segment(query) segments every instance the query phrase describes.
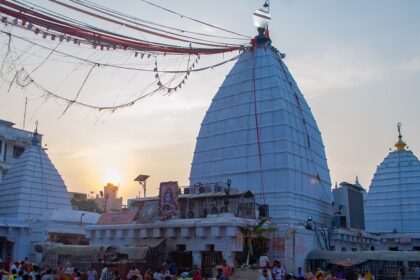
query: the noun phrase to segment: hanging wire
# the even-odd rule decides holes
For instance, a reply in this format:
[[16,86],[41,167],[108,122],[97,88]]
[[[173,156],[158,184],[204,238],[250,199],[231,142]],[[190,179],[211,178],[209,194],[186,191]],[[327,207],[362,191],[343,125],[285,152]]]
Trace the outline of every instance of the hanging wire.
[[[236,43],[229,43],[217,41],[209,40],[201,38],[189,36],[184,34],[183,30],[175,30],[181,33],[181,34],[159,28],[154,27],[149,25],[160,26],[151,22],[146,23],[146,21],[142,20],[138,20],[136,21],[128,19],[130,16],[123,14],[121,17],[117,11],[113,10],[109,11],[105,9],[96,7],[93,5],[84,4],[79,1],[70,1],[84,7],[103,14],[109,16],[107,17],[98,15],[78,8],[64,3],[60,1],[54,0],[49,0],[49,1],[73,10],[79,11],[79,12],[91,15],[100,19],[120,25],[130,29],[145,32],[144,28],[139,28],[139,26],[171,35],[181,37],[174,40],[180,40],[180,38],[185,38],[184,42],[194,42],[194,43],[207,45],[214,46],[214,44],[222,46],[226,46],[241,45]],[[165,26],[165,28],[174,30],[176,29]],[[243,38],[239,40],[250,40],[248,39],[243,39]],[[226,36],[225,38],[220,38],[227,40]],[[119,20],[111,19],[115,18]]]
[[[102,20],[116,24],[132,29],[143,32],[160,37],[165,37],[163,38],[170,39],[190,43],[195,43],[199,45],[203,45],[215,47],[220,46],[229,46],[230,44],[206,40],[184,35],[171,32],[160,29],[154,28],[145,24],[141,24],[137,23],[136,26],[129,24],[103,16],[84,10],[62,2],[57,0],[49,0],[49,1],[57,4],[67,8]],[[153,30],[141,28],[141,27],[151,28]],[[187,38],[183,40],[181,37]],[[97,9],[91,8],[97,11]]]
[[[216,35],[197,32],[176,28],[175,27],[161,24],[146,20],[129,15],[116,10],[114,10],[86,0],[83,1],[79,0],[68,0],[74,3],[88,7],[92,9],[97,9],[98,11],[117,18],[136,24],[144,23],[165,28],[183,33],[198,35],[206,37],[218,38],[222,39],[243,40],[247,40],[252,39],[248,36],[232,37],[226,36]],[[132,20],[126,20],[130,18]]]
[[151,2],[144,0],[140,0],[143,2],[160,9],[165,11],[176,15],[181,17],[204,25],[212,28],[227,32],[228,33],[240,36],[246,38],[250,39],[250,37],[246,35],[241,34],[221,27],[210,24],[200,20],[196,19],[190,17],[179,13],[174,11],[158,5]]

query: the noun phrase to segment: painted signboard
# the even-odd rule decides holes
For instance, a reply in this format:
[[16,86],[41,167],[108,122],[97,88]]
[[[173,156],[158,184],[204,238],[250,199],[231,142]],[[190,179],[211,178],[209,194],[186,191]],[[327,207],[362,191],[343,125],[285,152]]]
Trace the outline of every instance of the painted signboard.
[[172,182],[163,182],[160,184],[159,197],[159,204],[160,216],[164,216],[168,217],[174,214],[176,210],[177,202],[177,200],[178,182],[174,182],[170,181]]

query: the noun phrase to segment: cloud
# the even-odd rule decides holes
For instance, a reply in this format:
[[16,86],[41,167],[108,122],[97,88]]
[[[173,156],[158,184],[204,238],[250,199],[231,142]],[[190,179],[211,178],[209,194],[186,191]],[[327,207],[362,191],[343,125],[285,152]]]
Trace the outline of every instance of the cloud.
[[418,54],[411,57],[407,60],[398,65],[398,69],[400,73],[400,75],[404,78],[410,78],[414,76],[420,72],[420,54]]
[[309,97],[317,96],[329,93],[338,90],[356,88],[383,79],[386,74],[384,63],[379,60],[375,55],[373,51],[368,48],[354,48],[354,46],[343,46],[329,46],[320,51],[314,51],[307,55],[291,59],[288,63],[292,72],[296,79],[302,91]]

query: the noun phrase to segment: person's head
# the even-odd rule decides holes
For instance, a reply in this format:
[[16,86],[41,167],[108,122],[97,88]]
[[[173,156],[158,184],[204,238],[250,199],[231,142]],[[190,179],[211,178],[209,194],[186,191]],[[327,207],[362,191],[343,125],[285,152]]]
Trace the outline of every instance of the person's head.
[[224,267],[227,263],[225,259],[223,259],[221,263]]
[[301,273],[302,271],[302,267],[298,267],[298,272]]
[[24,276],[23,275],[23,270],[19,270],[18,275],[20,277]]

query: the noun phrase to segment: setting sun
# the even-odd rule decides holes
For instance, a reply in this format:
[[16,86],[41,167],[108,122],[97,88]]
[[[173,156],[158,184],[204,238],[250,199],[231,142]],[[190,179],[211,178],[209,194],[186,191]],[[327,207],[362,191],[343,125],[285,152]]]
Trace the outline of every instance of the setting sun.
[[116,185],[120,185],[122,182],[122,177],[120,172],[119,171],[111,170],[106,170],[106,171],[103,178],[103,184],[112,183]]

